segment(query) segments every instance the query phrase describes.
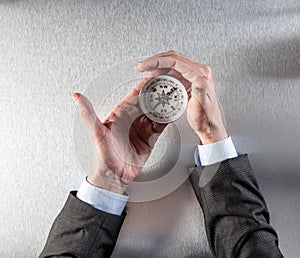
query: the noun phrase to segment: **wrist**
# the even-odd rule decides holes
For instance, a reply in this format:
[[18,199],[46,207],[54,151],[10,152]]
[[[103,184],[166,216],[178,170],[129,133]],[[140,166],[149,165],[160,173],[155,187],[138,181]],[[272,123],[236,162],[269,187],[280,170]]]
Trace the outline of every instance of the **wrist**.
[[123,179],[114,173],[113,171],[107,169],[105,170],[92,170],[90,174],[88,175],[87,180],[89,183],[95,186],[105,190],[113,192],[119,194],[123,194],[128,186],[129,182],[128,180],[124,179]]
[[200,140],[203,145],[207,144],[211,144],[225,139],[229,137],[225,127],[222,127],[218,128],[210,129],[209,131],[201,132],[196,132]]

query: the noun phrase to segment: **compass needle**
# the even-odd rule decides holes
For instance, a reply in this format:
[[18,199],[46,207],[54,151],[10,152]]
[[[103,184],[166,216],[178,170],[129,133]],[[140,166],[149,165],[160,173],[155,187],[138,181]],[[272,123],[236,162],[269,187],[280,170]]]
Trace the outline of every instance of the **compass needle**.
[[[175,78],[170,76],[160,75],[149,80],[143,87],[140,93],[140,98],[141,108],[144,113],[147,117],[153,121],[160,123],[168,123],[173,122],[181,117],[185,110],[188,102],[187,93],[184,87],[180,81]],[[155,91],[156,96],[152,96]],[[181,101],[177,101],[179,97]],[[161,108],[157,108],[160,106],[161,104]]]
[[170,96],[171,95],[179,88],[173,88],[166,94]]

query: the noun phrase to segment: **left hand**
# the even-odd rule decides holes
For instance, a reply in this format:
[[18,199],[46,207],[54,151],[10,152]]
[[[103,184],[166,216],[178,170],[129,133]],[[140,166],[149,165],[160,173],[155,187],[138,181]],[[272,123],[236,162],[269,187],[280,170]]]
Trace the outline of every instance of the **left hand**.
[[140,173],[152,150],[156,141],[166,126],[158,123],[152,123],[142,112],[139,107],[138,100],[138,95],[142,87],[149,78],[146,78],[141,81],[115,106],[106,119],[104,119],[102,123],[96,114],[92,105],[88,98],[81,94],[77,93],[73,93],[73,98],[79,106],[81,116],[90,134],[95,151],[95,163],[87,178],[90,183],[103,189],[122,194],[130,182]]

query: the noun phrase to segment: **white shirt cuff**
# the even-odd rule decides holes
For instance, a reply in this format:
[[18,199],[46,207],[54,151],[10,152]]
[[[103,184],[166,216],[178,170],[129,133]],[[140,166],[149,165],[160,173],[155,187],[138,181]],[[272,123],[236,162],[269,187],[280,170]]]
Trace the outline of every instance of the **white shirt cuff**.
[[77,198],[86,203],[87,203],[97,209],[112,214],[117,215],[121,215],[127,203],[129,197],[124,195],[119,194],[99,188],[90,184],[85,178],[80,187],[77,193]]
[[196,150],[194,154],[194,157],[196,166],[205,166],[220,162],[230,158],[234,158],[238,156],[234,145],[232,141],[231,137],[229,137],[225,139],[211,144],[202,145],[198,145]]

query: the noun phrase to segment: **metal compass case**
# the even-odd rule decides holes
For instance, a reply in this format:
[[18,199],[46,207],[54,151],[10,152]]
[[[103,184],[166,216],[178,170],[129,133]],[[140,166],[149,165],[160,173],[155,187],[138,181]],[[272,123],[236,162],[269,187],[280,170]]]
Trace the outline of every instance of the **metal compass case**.
[[182,83],[177,79],[173,77],[164,75],[160,75],[150,79],[143,87],[139,94],[139,98],[140,106],[144,114],[151,120],[158,123],[170,123],[175,121],[181,117],[184,113],[188,102],[188,98],[186,90]]

